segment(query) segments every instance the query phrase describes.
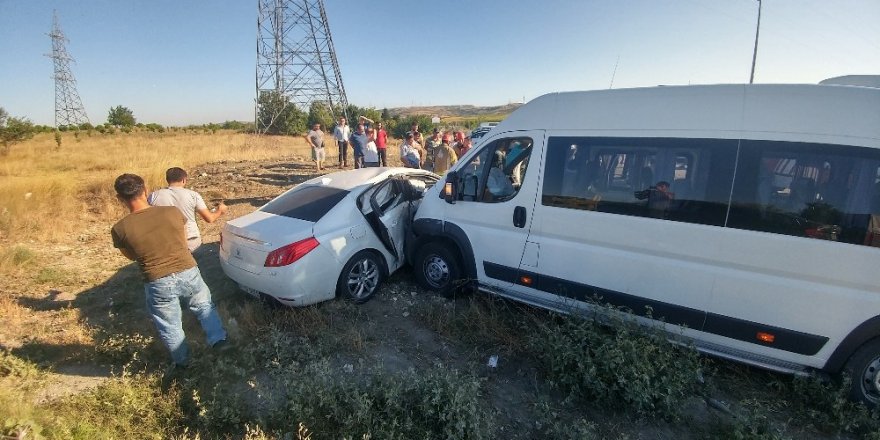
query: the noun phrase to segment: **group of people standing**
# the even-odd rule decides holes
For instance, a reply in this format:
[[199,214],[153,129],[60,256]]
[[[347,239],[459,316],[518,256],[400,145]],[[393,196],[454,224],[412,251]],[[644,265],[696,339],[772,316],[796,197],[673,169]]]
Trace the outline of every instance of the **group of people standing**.
[[[471,148],[471,138],[458,130],[451,135],[434,128],[431,138],[424,140],[417,124],[414,123],[400,146],[400,158],[405,167],[425,169],[441,175],[445,173],[458,159]],[[382,122],[377,123],[361,115],[353,133],[345,118],[340,117],[332,133],[338,152],[339,168],[346,168],[348,164],[348,150],[351,145],[354,168],[388,166],[387,156],[388,134]],[[324,140],[325,133],[321,130],[321,124],[315,123],[305,137],[312,150],[312,158],[315,162],[318,171],[323,171],[326,159],[326,152]]]
[[[377,123],[361,115],[355,130],[352,134],[351,128],[344,117],[340,117],[332,133],[338,149],[339,168],[346,168],[348,164],[348,150],[351,145],[354,169],[366,167],[388,166],[386,153],[388,136],[382,122]],[[326,158],[324,142],[325,133],[321,130],[321,124],[315,123],[305,137],[312,150],[312,158],[315,162],[318,171],[323,171]]]

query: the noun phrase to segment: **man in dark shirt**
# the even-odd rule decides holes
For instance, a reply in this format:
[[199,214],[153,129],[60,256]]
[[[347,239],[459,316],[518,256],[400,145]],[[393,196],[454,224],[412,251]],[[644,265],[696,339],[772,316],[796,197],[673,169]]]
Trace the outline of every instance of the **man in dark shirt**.
[[147,201],[146,188],[142,177],[132,174],[123,174],[118,177],[114,184],[118,200],[129,210],[129,214],[115,224],[111,231],[114,246],[126,257],[137,262],[142,272],[147,306],[162,341],[170,351],[175,366],[187,366],[189,355],[182,324],[181,300],[185,300],[189,309],[195,313],[206,335],[207,341],[212,347],[219,348],[226,346],[226,333],[211,298],[211,294],[188,248],[184,226],[187,220],[175,206],[150,206]]
[[366,146],[369,141],[365,131],[364,125],[359,124],[355,133],[351,135],[350,142],[353,150],[354,162],[354,168],[356,169],[364,167],[364,154]]

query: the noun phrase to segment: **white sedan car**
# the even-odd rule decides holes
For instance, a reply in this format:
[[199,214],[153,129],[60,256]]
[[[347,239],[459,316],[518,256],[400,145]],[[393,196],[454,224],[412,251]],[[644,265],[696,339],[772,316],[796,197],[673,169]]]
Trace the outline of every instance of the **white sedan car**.
[[221,233],[220,261],[223,271],[245,291],[257,297],[270,297],[286,306],[305,306],[340,296],[358,303],[366,302],[377,291],[382,280],[404,264],[404,237],[424,192],[438,181],[439,177],[427,171],[404,168],[377,168],[373,167],[333,173],[309,180],[282,194],[254,212],[227,222]]

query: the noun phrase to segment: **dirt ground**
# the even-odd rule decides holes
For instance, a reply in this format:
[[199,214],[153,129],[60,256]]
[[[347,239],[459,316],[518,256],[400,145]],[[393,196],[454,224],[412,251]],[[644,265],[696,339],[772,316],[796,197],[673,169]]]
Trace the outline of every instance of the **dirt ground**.
[[[81,330],[51,327],[72,314],[79,314],[78,321],[100,333],[115,333],[123,346],[126,342],[125,330],[134,326],[151,329],[139,296],[140,282],[136,267],[119,255],[110,242],[109,223],[91,222],[69,243],[41,247],[38,254],[55,261],[62,278],[34,281],[32,275],[20,274],[18,279],[7,279],[4,289],[30,312],[17,318],[23,323],[16,328],[0,327],[0,347],[29,358],[40,360],[55,371],[50,384],[38,398],[44,400],[94,387],[117,371],[110,365],[95,363],[93,341]],[[555,396],[528,359],[517,359],[507,348],[468,344],[450,339],[427,327],[420,312],[428,306],[446,308],[464,307],[466,299],[446,300],[424,292],[415,285],[409,268],[392,275],[372,301],[356,307],[363,349],[338,353],[338,364],[357,366],[365,356],[391,370],[419,369],[440,364],[477,373],[485,379],[486,397],[496,412],[500,435],[506,438],[533,438],[540,427],[535,425],[535,395]],[[217,256],[219,231],[225,221],[249,213],[289,188],[318,174],[306,157],[291,156],[278,161],[267,162],[247,161],[210,163],[190,170],[190,187],[202,194],[208,203],[221,199],[230,207],[230,213],[214,224],[201,224],[205,245],[197,256],[199,265],[223,316],[233,306],[255,301],[243,293],[222,273]],[[587,405],[577,416],[597,421],[604,437],[667,439],[694,438],[693,433],[699,425],[716,416],[725,416],[702,400],[687,403],[689,417],[686,423],[671,424],[660,421],[644,420]],[[56,332],[61,342],[58,347],[30,337],[29,325],[40,328],[39,334]],[[121,304],[132,312],[122,319],[114,314]],[[496,369],[485,365],[492,354],[499,357]],[[154,342],[149,349],[161,356],[161,346]],[[229,325],[231,335],[236,336],[235,323]],[[329,304],[318,307],[339,307]]]

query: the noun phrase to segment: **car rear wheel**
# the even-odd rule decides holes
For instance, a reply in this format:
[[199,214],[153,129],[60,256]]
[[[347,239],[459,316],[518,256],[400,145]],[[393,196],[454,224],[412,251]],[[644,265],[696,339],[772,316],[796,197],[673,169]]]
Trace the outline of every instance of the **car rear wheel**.
[[341,297],[359,304],[367,301],[377,292],[382,279],[382,267],[380,259],[375,253],[368,251],[361,251],[354,255],[344,267],[337,284],[337,294]]
[[415,274],[417,282],[426,289],[447,297],[453,295],[456,291],[461,278],[460,264],[455,253],[442,243],[432,242],[424,245],[416,252],[414,263]]
[[871,407],[875,407],[880,406],[880,338],[876,338],[859,348],[848,361],[844,368],[844,372],[851,378],[850,391],[850,395],[853,400],[860,401]]

